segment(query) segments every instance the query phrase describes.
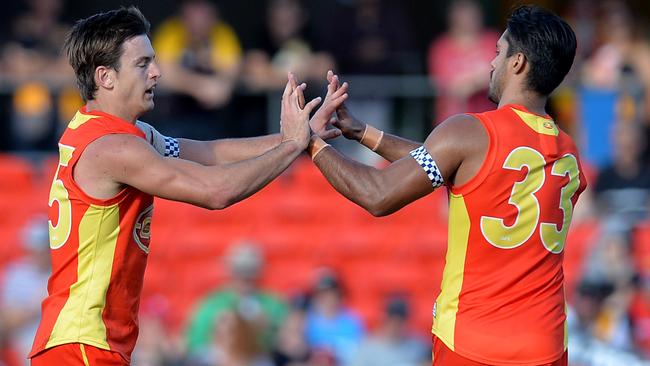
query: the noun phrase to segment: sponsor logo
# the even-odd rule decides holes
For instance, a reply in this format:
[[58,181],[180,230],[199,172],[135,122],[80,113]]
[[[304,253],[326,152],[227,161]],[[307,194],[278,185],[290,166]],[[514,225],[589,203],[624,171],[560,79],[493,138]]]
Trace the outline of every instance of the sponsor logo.
[[153,204],[152,204],[141,212],[138,216],[135,223],[133,230],[133,237],[135,241],[142,251],[148,254],[151,234],[151,224],[153,209]]

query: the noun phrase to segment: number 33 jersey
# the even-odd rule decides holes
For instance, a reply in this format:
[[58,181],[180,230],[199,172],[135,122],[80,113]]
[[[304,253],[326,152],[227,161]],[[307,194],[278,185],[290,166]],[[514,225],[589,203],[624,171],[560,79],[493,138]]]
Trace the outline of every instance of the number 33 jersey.
[[84,107],[72,118],[59,143],[60,161],[52,183],[49,200],[49,228],[52,265],[52,274],[48,284],[48,296],[42,304],[42,317],[30,357],[48,348],[67,343],[82,343],[108,350],[118,352],[128,360],[136,342],[138,330],[137,322],[139,301],[149,246],[153,197],[131,187],[126,187],[113,198],[102,200],[91,197],[82,191],[73,178],[73,170],[84,149],[93,141],[108,134],[131,134],[144,138],[143,133],[132,124],[113,116],[96,111],[88,112]]
[[451,187],[448,248],[441,290],[434,307],[433,333],[457,354],[476,361],[491,364],[544,364],[560,358],[566,349],[567,339],[563,267],[563,253],[575,203],[586,185],[577,151],[571,138],[559,129],[548,116],[538,116],[517,105],[508,105],[493,111],[472,115],[482,123],[489,136],[489,145],[484,162],[475,177],[465,184]]

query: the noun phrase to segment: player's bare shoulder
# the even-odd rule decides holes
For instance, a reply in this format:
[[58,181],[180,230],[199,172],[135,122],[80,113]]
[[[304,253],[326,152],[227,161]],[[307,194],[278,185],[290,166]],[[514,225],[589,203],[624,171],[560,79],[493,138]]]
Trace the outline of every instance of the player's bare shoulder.
[[74,178],[78,185],[88,194],[97,198],[105,198],[112,197],[120,191],[123,187],[120,181],[119,177],[139,168],[151,163],[151,159],[155,159],[159,157],[150,145],[143,139],[137,136],[129,134],[109,134],[98,138],[87,146],[78,160],[74,172]]
[[451,179],[453,184],[457,184],[468,179],[478,171],[487,152],[489,144],[489,139],[487,131],[479,119],[469,114],[458,114],[448,118],[437,126],[431,133],[425,142],[425,146],[436,160],[444,176]]

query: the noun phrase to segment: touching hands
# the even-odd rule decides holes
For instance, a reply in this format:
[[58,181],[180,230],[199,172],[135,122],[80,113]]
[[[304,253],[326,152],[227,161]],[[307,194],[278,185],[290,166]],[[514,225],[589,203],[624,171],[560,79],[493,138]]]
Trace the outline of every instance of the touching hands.
[[[362,138],[366,125],[354,117],[349,111],[344,103],[348,96],[347,92],[349,86],[347,82],[339,86],[339,77],[330,70],[327,74],[328,88],[327,95],[323,104],[311,119],[310,124],[313,131],[321,136],[327,132],[328,138],[335,137],[342,135],[348,139],[352,139],[358,141]],[[336,128],[327,130],[328,125]],[[328,104],[328,95],[330,98]]]
[[337,75],[334,75],[332,71],[330,70],[327,75],[328,86],[327,87],[327,93],[323,103],[310,120],[310,126],[313,132],[324,140],[326,140],[337,137],[341,135],[341,131],[337,128],[328,129],[328,127],[332,125],[334,114],[338,109],[342,108],[344,102],[347,98],[348,83],[343,83],[343,85],[339,85],[339,80]]
[[303,92],[307,85],[303,83],[298,86],[295,77],[292,73],[289,73],[287,83],[283,94],[281,106],[281,130],[282,142],[295,141],[300,150],[304,150],[309,143],[310,135],[309,117],[311,112],[321,101],[320,97],[313,99],[302,108],[304,101]]

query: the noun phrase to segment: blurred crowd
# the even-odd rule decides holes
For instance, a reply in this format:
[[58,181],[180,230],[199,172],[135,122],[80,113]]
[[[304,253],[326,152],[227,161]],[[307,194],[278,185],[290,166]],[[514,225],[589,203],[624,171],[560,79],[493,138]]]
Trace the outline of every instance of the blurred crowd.
[[[153,25],[152,42],[164,75],[154,112],[145,117],[165,134],[194,138],[238,137],[266,133],[267,94],[275,93],[284,85],[286,72],[291,69],[302,80],[320,86],[328,68],[345,75],[427,75],[434,97],[425,116],[430,130],[450,115],[465,112],[478,112],[494,108],[485,98],[491,63],[502,24],[487,24],[481,1],[451,0],[445,12],[447,22],[424,49],[415,42],[407,7],[391,0],[340,0],[334,12],[311,14],[304,0],[269,0],[264,3],[265,19],[255,40],[244,42],[213,0],[182,0],[171,16]],[[549,113],[578,143],[590,185],[575,211],[573,227],[589,227],[585,254],[579,265],[579,278],[569,292],[570,365],[646,364],[650,356],[650,195],[650,24],[641,12],[622,1],[571,0],[555,9],[572,24],[578,37],[578,52],[573,70],[548,104]],[[370,330],[345,302],[346,289],[336,272],[325,268],[316,275],[309,293],[272,295],[257,284],[264,257],[256,246],[242,243],[221,259],[230,272],[229,281],[198,304],[181,335],[160,337],[167,332],[155,316],[155,303],[143,311],[141,335],[134,359],[134,365],[430,365],[430,341],[408,328],[409,300],[399,294],[385,298],[383,321]],[[24,11],[12,19],[9,32],[0,39],[0,77],[6,96],[0,151],[55,151],[59,134],[82,102],[74,85],[72,72],[59,50],[70,24],[63,20],[64,0],[25,0]],[[19,364],[31,345],[49,272],[46,223],[40,216],[26,224],[23,241],[25,257],[0,270],[0,364]],[[364,120],[389,131],[395,129],[396,100],[380,95],[355,95],[353,84],[349,108]]]

